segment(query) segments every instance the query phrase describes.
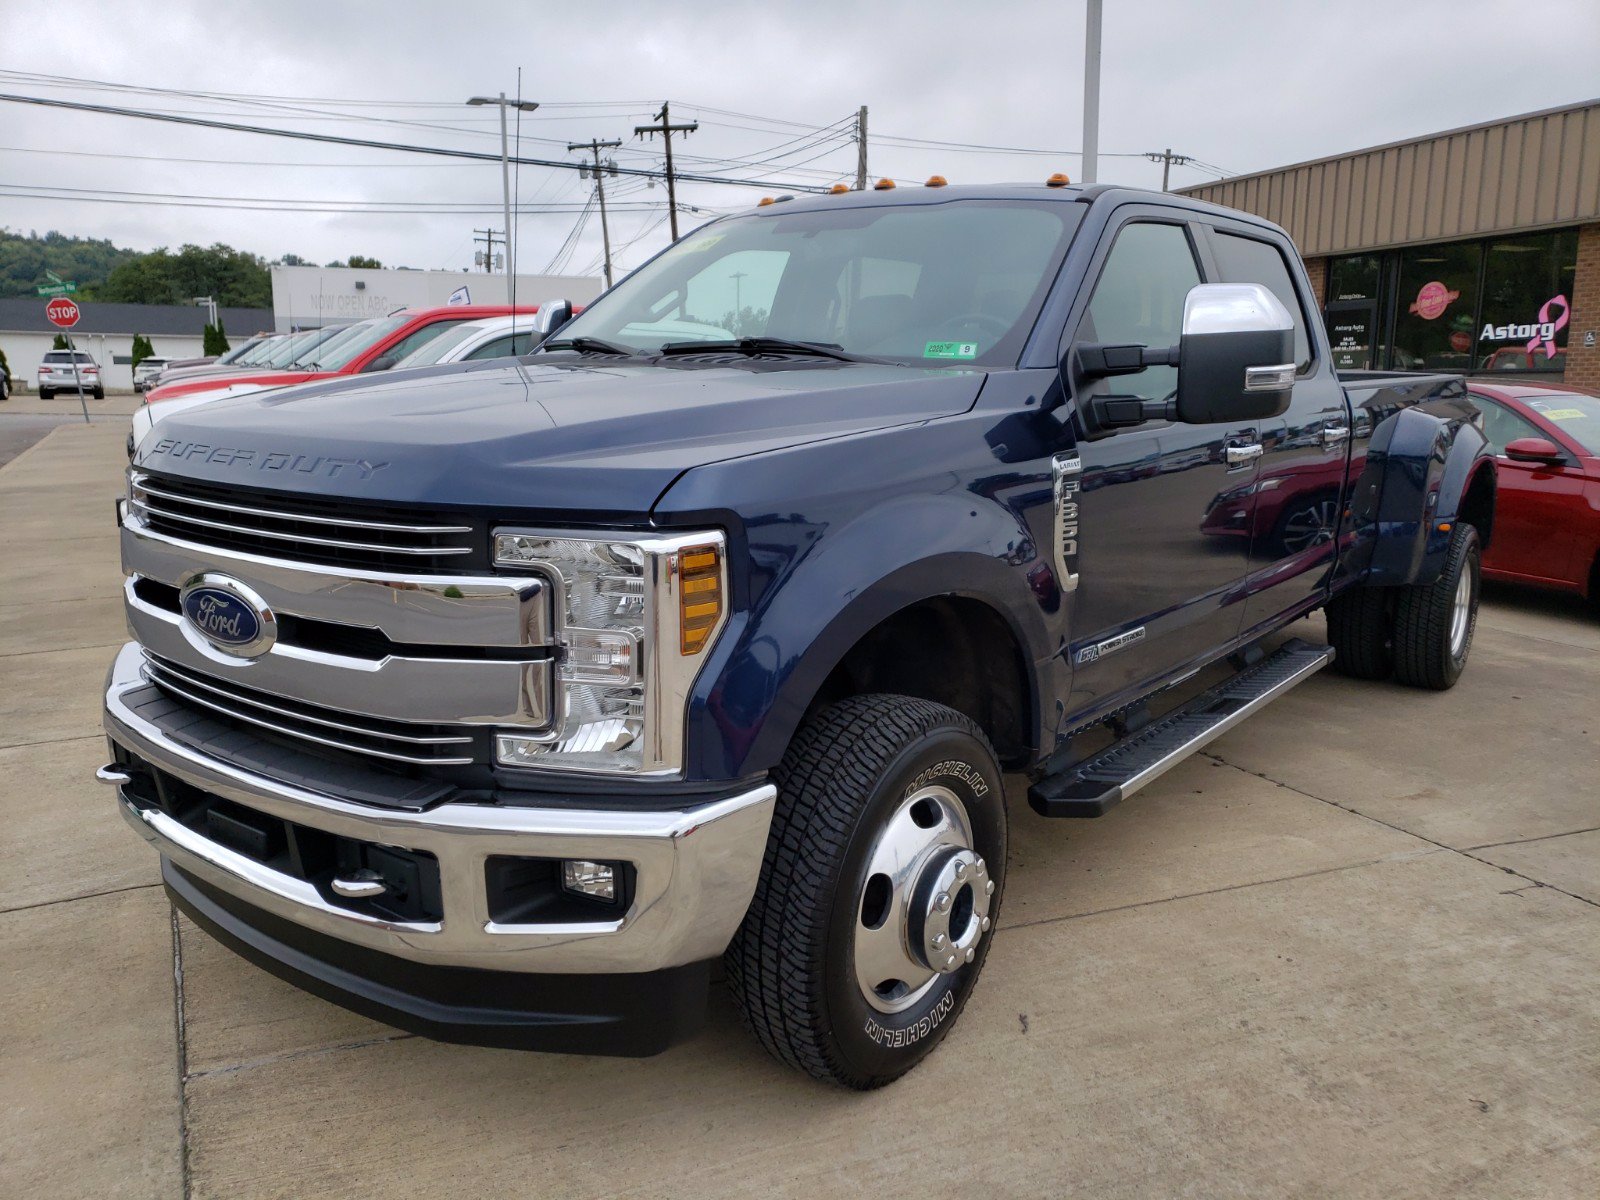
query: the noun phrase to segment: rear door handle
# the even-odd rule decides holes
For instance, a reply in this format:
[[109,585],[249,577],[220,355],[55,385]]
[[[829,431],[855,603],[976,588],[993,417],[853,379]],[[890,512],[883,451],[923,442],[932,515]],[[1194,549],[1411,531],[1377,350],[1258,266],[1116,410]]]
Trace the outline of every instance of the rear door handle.
[[1253,443],[1228,445],[1225,451],[1227,464],[1231,466],[1247,464],[1262,456],[1264,452],[1263,445],[1258,442]]
[[1346,426],[1326,426],[1321,430],[1320,439],[1323,448],[1331,448],[1343,443],[1350,437],[1350,429]]

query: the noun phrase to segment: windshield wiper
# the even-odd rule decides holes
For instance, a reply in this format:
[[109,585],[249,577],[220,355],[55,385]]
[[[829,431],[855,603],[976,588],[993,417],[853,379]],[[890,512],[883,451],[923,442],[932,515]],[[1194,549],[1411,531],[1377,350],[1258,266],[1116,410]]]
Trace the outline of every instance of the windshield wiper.
[[606,354],[633,357],[639,355],[640,351],[615,344],[598,338],[586,336],[580,336],[571,338],[544,342],[537,348],[542,351],[549,350],[572,350],[582,353]]
[[752,336],[723,341],[707,341],[667,343],[661,347],[661,355],[666,356],[735,352],[754,357],[766,354],[803,354],[846,362],[876,362],[880,360],[848,353],[837,344],[806,341],[766,336]]

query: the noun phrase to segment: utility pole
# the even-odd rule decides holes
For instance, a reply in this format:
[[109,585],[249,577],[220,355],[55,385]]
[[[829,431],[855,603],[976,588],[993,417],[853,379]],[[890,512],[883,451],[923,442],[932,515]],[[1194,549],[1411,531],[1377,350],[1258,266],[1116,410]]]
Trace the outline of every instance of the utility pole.
[[674,125],[669,122],[669,102],[665,101],[655,120],[659,123],[635,127],[635,135],[641,137],[658,133],[663,136],[665,148],[665,174],[668,197],[671,238],[674,243],[679,239],[671,142],[671,135],[675,132],[687,134],[698,130],[698,122]]
[[1086,44],[1084,79],[1083,130],[1083,182],[1086,186],[1097,182],[1102,0],[1087,0]]
[[603,182],[605,170],[601,163],[600,150],[616,148],[622,144],[620,140],[600,142],[596,138],[587,143],[568,143],[568,151],[587,150],[593,154],[593,170],[601,218],[604,254],[604,275],[607,288],[613,284],[610,243]]
[[481,254],[481,263],[486,273],[492,272],[494,265],[494,255],[493,246],[498,239],[504,245],[504,238],[500,232],[489,229],[474,229],[474,243],[482,242],[486,247]]
[[747,272],[732,272],[729,277],[735,284],[735,324],[742,332],[742,279],[748,276]]
[[470,106],[498,105],[500,115],[501,153],[503,196],[505,262],[508,279],[507,295],[509,304],[515,305],[515,282],[512,232],[507,117],[508,107],[531,113],[540,106],[536,102],[508,99],[503,91],[496,97],[477,96],[467,99],[466,104]]
[[1162,192],[1168,191],[1169,176],[1171,165],[1186,165],[1194,160],[1189,156],[1174,154],[1170,147],[1163,152],[1155,152],[1147,153],[1143,156],[1153,162],[1159,162],[1163,163]]
[[868,171],[867,130],[868,111],[867,106],[862,105],[858,111],[856,138],[858,149],[858,157],[855,190],[862,191],[866,190]]

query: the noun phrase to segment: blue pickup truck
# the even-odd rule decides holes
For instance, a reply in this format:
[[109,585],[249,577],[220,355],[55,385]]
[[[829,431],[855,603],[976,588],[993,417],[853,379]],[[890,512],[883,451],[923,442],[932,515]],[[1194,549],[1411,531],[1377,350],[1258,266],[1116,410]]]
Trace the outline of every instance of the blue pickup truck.
[[[112,665],[104,705],[112,758],[101,771],[132,828],[157,848],[171,899],[201,927],[270,971],[348,1007],[443,1040],[581,1053],[654,1054],[696,1030],[718,962],[757,1039],[785,1063],[851,1088],[879,1087],[913,1067],[948,1034],[983,967],[1005,888],[1008,820],[1095,817],[1322,667],[1434,690],[1451,687],[1467,662],[1494,508],[1495,468],[1459,380],[1429,375],[1336,375],[1307,274],[1282,229],[1176,196],[1055,181],[1037,186],[904,188],[769,202],[689,234],[574,317],[562,301],[543,307],[540,349],[522,359],[319,384],[208,405],[168,419],[137,445],[119,515],[130,641]],[[1285,636],[1286,625],[1325,609],[1328,645]],[[1032,812],[1005,805],[1005,772],[1024,778]]]

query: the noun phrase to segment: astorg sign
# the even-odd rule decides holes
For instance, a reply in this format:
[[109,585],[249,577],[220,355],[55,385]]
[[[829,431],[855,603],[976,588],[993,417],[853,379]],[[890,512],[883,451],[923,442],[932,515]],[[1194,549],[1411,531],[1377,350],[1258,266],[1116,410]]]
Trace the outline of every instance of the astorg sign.
[[259,595],[235,579],[215,573],[205,573],[190,580],[180,591],[180,606],[192,644],[199,637],[204,644],[238,658],[256,658],[268,651],[276,640],[276,621],[271,609]]

